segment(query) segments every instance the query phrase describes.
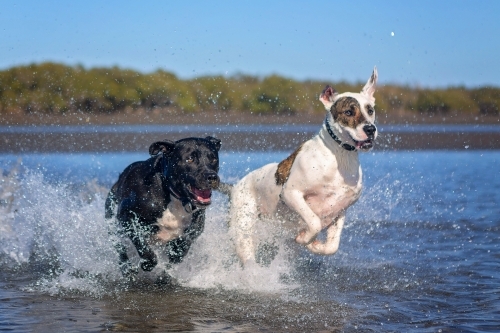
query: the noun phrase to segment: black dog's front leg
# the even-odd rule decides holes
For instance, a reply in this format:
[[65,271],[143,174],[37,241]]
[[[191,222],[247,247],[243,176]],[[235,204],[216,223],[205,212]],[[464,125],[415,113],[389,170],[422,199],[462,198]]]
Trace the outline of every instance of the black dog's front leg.
[[134,279],[134,275],[137,274],[137,268],[132,267],[132,265],[129,259],[126,246],[124,245],[118,240],[114,245],[114,246],[117,251],[119,255],[119,264],[120,270],[125,278]]
[[139,255],[142,259],[140,263],[141,268],[145,271],[150,271],[156,266],[158,262],[157,257],[155,253],[147,243],[146,235],[146,231],[141,229],[135,221],[130,221],[125,229],[126,233],[131,240],[135,247]]
[[[133,198],[129,199],[126,199],[122,201],[118,209],[117,216],[122,226],[124,232],[131,240],[141,258],[140,266],[145,271],[150,271],[158,264],[157,256],[147,243],[147,237],[149,229],[140,225],[137,215],[130,209],[133,207]],[[128,261],[128,257],[122,255],[124,254],[119,250],[120,258]]]
[[166,246],[166,250],[170,263],[178,263],[182,262],[183,258],[187,253],[193,241],[203,232],[205,221],[205,209],[199,209],[193,213],[192,221],[189,227],[184,230],[184,234],[178,238],[175,239],[168,242]]

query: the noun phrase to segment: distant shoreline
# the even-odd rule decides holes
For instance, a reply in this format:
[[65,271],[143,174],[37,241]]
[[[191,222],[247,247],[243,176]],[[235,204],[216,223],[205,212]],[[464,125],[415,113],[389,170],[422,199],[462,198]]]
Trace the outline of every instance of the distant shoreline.
[[[221,139],[224,151],[260,151],[273,150],[290,151],[317,133],[325,117],[325,113],[282,115],[257,115],[235,112],[204,112],[180,115],[176,114],[167,114],[160,109],[150,111],[143,111],[126,114],[122,113],[98,115],[82,113],[60,115],[40,114],[19,114],[3,115],[0,119],[0,126],[16,127],[21,126],[80,126],[90,128],[94,126],[117,126],[117,132],[88,131],[74,132],[57,131],[53,132],[48,131],[0,132],[0,153],[71,153],[94,152],[98,153],[115,152],[147,151],[150,144],[155,141],[165,139],[176,140],[188,136],[200,136],[213,135]],[[377,122],[381,129],[386,125],[389,130],[380,132],[374,151],[408,150],[455,150],[500,149],[500,130],[491,133],[429,132],[406,132],[395,129],[391,125],[474,125],[500,125],[499,117],[490,116],[474,117],[443,115],[431,117],[408,113],[401,115],[378,115]],[[279,130],[268,132],[259,131],[251,132],[230,131],[230,128],[240,125],[262,125],[298,125],[304,127],[294,132]],[[119,130],[125,125],[165,125],[165,133],[142,132],[139,128],[131,132]],[[196,125],[183,131],[167,132],[168,125]],[[212,125],[227,126],[227,130],[214,130]]]
[[[283,124],[321,124],[325,116],[325,112],[286,114],[250,114],[246,112],[237,112],[233,111],[225,112],[204,112],[180,114],[170,114],[164,109],[155,109],[151,111],[141,110],[129,113],[95,114],[85,113],[51,114],[36,113],[28,114],[23,113],[9,114],[0,114],[0,125],[8,125],[12,126],[21,125],[104,125],[165,124],[218,124],[222,125],[249,124],[270,124],[274,125]],[[401,114],[377,114],[376,124],[385,124],[500,124],[500,117],[489,115],[467,115],[445,114],[428,115],[418,114],[409,111]]]
[[[158,124],[122,124],[118,125],[92,124],[87,126],[63,124],[17,125],[19,126],[0,125],[0,153],[11,154],[56,153],[102,153],[143,152],[147,155],[148,147],[152,142],[165,139],[176,140],[187,137],[197,137],[214,136],[222,140],[222,151],[290,151],[317,134],[322,122],[318,124],[269,124]],[[438,124],[401,125],[379,125],[379,134],[373,151],[424,150],[449,150],[456,151],[479,150],[500,150],[500,125],[482,124]]]

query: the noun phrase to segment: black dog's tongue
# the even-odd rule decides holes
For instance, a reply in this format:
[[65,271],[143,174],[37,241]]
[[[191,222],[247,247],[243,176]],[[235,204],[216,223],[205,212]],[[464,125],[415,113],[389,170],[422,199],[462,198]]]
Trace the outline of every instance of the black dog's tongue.
[[194,188],[193,189],[192,191],[195,196],[195,198],[198,202],[203,203],[210,203],[211,199],[211,193],[212,193],[211,189],[202,190]]

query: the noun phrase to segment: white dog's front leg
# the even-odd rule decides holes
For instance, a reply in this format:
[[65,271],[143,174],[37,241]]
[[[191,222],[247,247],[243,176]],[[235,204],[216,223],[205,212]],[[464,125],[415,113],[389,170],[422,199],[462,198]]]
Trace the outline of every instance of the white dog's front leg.
[[298,235],[295,240],[297,243],[305,245],[310,243],[315,240],[315,239],[321,230],[321,221],[319,217],[313,212],[305,200],[302,192],[298,190],[287,190],[283,192],[282,197],[286,205],[293,210],[298,213],[306,225],[306,229],[300,231]]
[[339,247],[340,239],[345,219],[345,213],[343,212],[334,220],[327,230],[327,238],[324,244],[318,241],[315,241],[307,245],[307,248],[312,252],[318,254],[330,255],[336,253]]

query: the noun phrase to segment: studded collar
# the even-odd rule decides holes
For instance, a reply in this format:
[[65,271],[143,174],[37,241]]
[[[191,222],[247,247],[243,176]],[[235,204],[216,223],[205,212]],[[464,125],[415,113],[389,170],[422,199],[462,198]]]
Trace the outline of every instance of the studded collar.
[[326,128],[329,134],[335,142],[336,142],[344,149],[348,151],[353,151],[357,149],[353,146],[349,144],[345,143],[342,142],[339,138],[333,131],[330,126],[328,120],[328,118],[326,118],[325,121]]

